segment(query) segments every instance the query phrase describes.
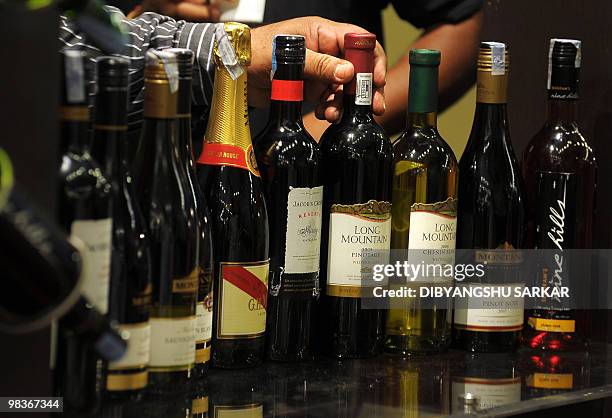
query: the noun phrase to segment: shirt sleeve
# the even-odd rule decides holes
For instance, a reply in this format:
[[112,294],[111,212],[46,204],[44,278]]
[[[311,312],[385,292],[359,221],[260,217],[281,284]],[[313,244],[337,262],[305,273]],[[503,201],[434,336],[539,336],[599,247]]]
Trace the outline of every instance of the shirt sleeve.
[[[127,19],[119,9],[111,6],[106,6],[108,11],[119,18],[126,29],[128,38],[125,49],[122,54],[112,54],[129,60],[130,74],[128,117],[128,127],[130,131],[139,129],[143,119],[144,85],[144,72],[146,51],[150,48],[162,49],[174,47],[187,48],[193,51],[195,56],[194,69],[194,78],[192,88],[192,103],[207,110],[211,101],[214,69],[214,63],[211,58],[214,41],[215,24],[205,23],[197,24],[180,21],[155,13],[147,12],[134,19]],[[75,23],[63,15],[60,22],[60,31],[59,40],[64,48],[84,50],[88,55],[93,69],[97,57],[107,55],[88,40],[85,34],[80,31]],[[89,71],[88,79],[90,87],[90,96],[95,93],[95,80],[94,71]]]
[[401,18],[406,20],[415,26],[421,28],[426,28],[436,24],[445,23],[458,23],[470,17],[483,8],[483,0],[412,0],[408,1],[404,0],[392,0],[393,7]]

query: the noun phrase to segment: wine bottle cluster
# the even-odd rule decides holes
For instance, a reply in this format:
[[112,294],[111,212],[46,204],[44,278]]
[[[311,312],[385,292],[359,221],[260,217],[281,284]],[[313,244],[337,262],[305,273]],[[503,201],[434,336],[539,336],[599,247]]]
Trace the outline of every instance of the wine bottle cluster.
[[[72,238],[83,243],[84,272],[81,287],[84,298],[114,322],[129,345],[126,356],[107,363],[61,320],[56,324],[54,365],[57,391],[79,409],[95,405],[103,389],[109,397],[137,397],[145,389],[162,393],[184,388],[193,375],[202,376],[208,364],[222,369],[256,366],[264,360],[301,361],[320,353],[339,358],[371,357],[382,351],[393,353],[443,352],[451,345],[472,352],[511,351],[521,342],[524,318],[522,299],[507,311],[454,307],[452,297],[436,301],[437,306],[422,306],[419,298],[392,304],[389,310],[363,308],[366,288],[362,277],[372,261],[364,253],[377,255],[378,262],[389,262],[388,253],[411,257],[434,250],[445,263],[453,264],[455,248],[474,250],[474,262],[487,259],[487,285],[525,284],[513,254],[524,248],[589,248],[596,169],[595,156],[575,124],[581,44],[577,41],[552,39],[549,53],[549,119],[530,144],[523,158],[522,175],[512,148],[506,113],[509,55],[504,43],[482,42],[478,59],[476,115],[466,149],[459,162],[437,129],[439,50],[410,50],[410,88],[406,130],[393,144],[372,113],[375,34],[351,33],[344,35],[345,59],[352,63],[356,76],[343,87],[343,113],[339,123],[329,126],[318,145],[305,129],[302,118],[306,45],[302,36],[279,35],[274,38],[270,117],[266,127],[253,143],[248,121],[247,70],[251,57],[250,29],[244,24],[227,23],[217,31],[213,51],[215,68],[213,97],[201,154],[193,158],[190,110],[193,53],[185,49],[148,50],[144,75],[144,119],[134,161],[127,138],[128,61],[113,57],[97,58],[97,88],[93,118],[90,114],[85,79],[88,61],[81,52],[62,52],[62,157],[58,163],[59,223]],[[531,347],[556,348],[582,341],[582,313],[546,303],[527,314],[526,341]],[[414,285],[453,285],[453,279],[418,277]],[[562,216],[566,229],[558,231],[550,214]],[[422,239],[433,231],[445,231],[435,242]]]

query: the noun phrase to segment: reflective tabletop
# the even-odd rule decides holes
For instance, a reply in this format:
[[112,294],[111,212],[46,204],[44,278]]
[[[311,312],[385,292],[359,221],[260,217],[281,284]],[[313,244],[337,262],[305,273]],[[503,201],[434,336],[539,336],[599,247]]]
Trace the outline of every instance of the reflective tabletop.
[[516,353],[477,354],[454,351],[435,356],[415,356],[405,359],[383,355],[372,359],[337,361],[325,358],[302,364],[267,363],[250,370],[209,370],[208,376],[188,391],[164,395],[146,395],[142,400],[120,403],[105,403],[98,416],[106,418],[135,417],[215,417],[219,418],[302,417],[402,417],[491,416],[508,416],[604,398],[612,397],[612,346],[593,345],[588,352],[554,353],[534,352],[524,349]]

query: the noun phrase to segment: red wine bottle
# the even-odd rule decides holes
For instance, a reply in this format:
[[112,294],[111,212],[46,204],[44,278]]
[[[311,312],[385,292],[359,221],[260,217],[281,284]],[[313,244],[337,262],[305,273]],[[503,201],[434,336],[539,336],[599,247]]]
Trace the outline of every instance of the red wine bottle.
[[322,154],[322,173],[324,188],[322,251],[321,272],[322,297],[318,320],[320,329],[318,346],[327,353],[338,358],[366,357],[377,354],[383,335],[383,312],[375,309],[362,309],[361,296],[366,293],[362,285],[362,256],[363,251],[384,252],[390,249],[391,217],[391,199],[393,152],[391,143],[384,131],[374,120],[371,109],[373,60],[376,37],[372,33],[358,34],[345,34],[345,58],[352,63],[355,69],[355,78],[343,88],[343,114],[339,123],[329,127],[322,136],[320,147]]
[[[527,186],[529,248],[542,249],[543,265],[538,270],[535,286],[566,286],[570,288],[570,294],[575,296],[586,287],[580,278],[584,273],[567,264],[568,257],[557,266],[557,260],[563,260],[563,250],[591,248],[593,217],[595,201],[597,163],[594,151],[580,131],[577,121],[577,108],[579,76],[581,62],[581,42],[577,40],[551,39],[549,56],[548,101],[547,119],[543,127],[531,140],[523,156],[523,173]],[[527,323],[524,334],[524,343],[530,347],[551,350],[562,350],[582,345],[589,333],[590,313],[584,309],[572,309],[562,300],[556,301],[552,298],[545,298],[532,310],[527,313]]]
[[267,126],[255,142],[255,150],[259,169],[262,177],[269,216],[270,244],[270,274],[268,307],[267,354],[271,360],[290,361],[302,360],[309,357],[312,306],[318,293],[323,188],[319,180],[320,152],[317,144],[304,128],[302,120],[303,76],[305,57],[305,40],[302,36],[277,35],[274,41],[274,57],[276,64],[273,74],[270,116]]

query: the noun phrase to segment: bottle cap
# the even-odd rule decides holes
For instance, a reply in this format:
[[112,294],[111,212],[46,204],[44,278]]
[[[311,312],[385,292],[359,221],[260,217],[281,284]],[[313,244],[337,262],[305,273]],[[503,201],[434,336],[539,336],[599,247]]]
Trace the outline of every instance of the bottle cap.
[[369,33],[347,33],[344,37],[344,49],[375,49],[376,45],[376,35]]
[[[250,29],[247,25],[235,22],[226,22],[224,25],[224,30],[230,45],[233,49],[237,63],[242,66],[246,66],[250,65],[251,57],[251,40]],[[218,35],[214,47],[214,54],[218,64],[221,63],[227,66],[226,59],[232,57],[226,57],[227,50],[222,39],[221,40]]]
[[97,67],[98,88],[109,87],[128,88],[129,74],[129,63],[127,59],[116,57],[105,56],[97,59],[96,63]]
[[549,55],[548,77],[547,86],[549,99],[560,100],[574,100],[578,99],[578,94],[579,80],[581,61],[581,41],[570,39],[560,39],[554,38],[550,40]]
[[277,62],[286,63],[295,63],[299,64],[305,62],[305,52],[306,54],[305,39],[303,36],[293,35],[282,35],[275,35],[273,44],[274,52],[274,58]]
[[190,49],[182,48],[170,48],[165,50],[166,51],[172,53],[176,56],[178,66],[179,78],[193,78],[193,71],[194,53]]
[[560,39],[554,38],[550,40],[550,50],[549,52],[551,64],[555,66],[580,68],[581,62],[581,40],[565,39]]
[[505,75],[509,70],[510,65],[508,48],[506,44],[498,42],[486,41],[481,43],[477,62],[478,70],[490,72],[494,75]]
[[178,88],[178,67],[177,58],[175,54],[166,50],[149,49],[146,55],[145,80],[169,81],[171,92],[175,92]]
[[409,61],[410,65],[433,66],[439,66],[441,58],[441,52],[437,50],[425,49],[412,49],[409,53]]
[[61,98],[61,102],[63,106],[87,106],[86,73],[86,69],[87,57],[83,51],[75,50],[60,50],[61,62],[61,77],[62,81]]

